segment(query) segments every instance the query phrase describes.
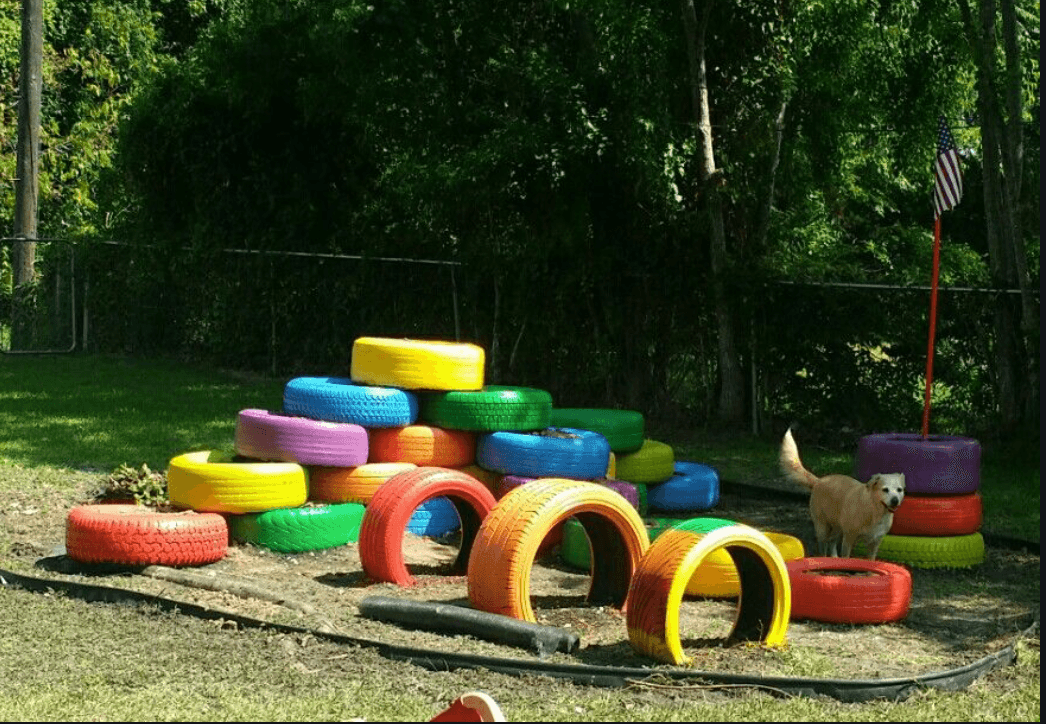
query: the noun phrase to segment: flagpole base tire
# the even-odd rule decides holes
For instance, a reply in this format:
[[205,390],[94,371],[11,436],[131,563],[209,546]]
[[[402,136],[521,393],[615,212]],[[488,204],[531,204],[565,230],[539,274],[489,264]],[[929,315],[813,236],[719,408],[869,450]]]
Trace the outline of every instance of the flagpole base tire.
[[[917,568],[968,568],[983,563],[985,558],[985,549],[983,535],[978,532],[973,534],[954,536],[913,536],[888,534],[883,537],[877,553],[877,558]],[[859,540],[854,547],[854,554],[859,555],[866,553],[866,546]]]
[[740,573],[741,589],[736,619],[726,642],[757,641],[767,646],[780,646],[785,643],[790,614],[792,594],[786,566],[776,546],[763,534],[749,526],[714,518],[695,518],[665,530],[651,545],[635,573],[629,592],[626,607],[626,622],[631,644],[637,652],[671,665],[686,665],[692,661],[682,650],[679,627],[679,609],[687,586],[707,556],[715,550],[727,550]]
[[925,536],[956,536],[972,534],[980,530],[983,520],[983,504],[979,492],[964,495],[950,496],[936,496],[906,495],[901,504],[895,511],[890,533],[894,535]]
[[278,508],[299,507],[307,501],[307,483],[305,469],[300,464],[283,462],[256,462],[250,463],[234,462],[230,456],[214,451],[197,451],[180,455],[170,461],[167,473],[168,498],[172,505],[202,512],[231,513],[244,513],[261,512]]
[[538,430],[548,427],[553,398],[547,391],[524,387],[486,386],[480,391],[449,391],[441,393],[421,393],[420,400],[419,420],[435,427],[473,432],[519,431]]
[[791,615],[794,620],[812,620],[830,623],[875,624],[899,621],[905,618],[909,611],[912,589],[911,574],[905,567],[888,562],[851,558],[807,557],[786,562],[791,583],[792,597]]
[[958,436],[930,435],[926,438],[914,433],[885,433],[862,436],[859,441],[855,461],[855,478],[865,481],[878,473],[905,473],[906,494],[927,495],[961,495],[976,492],[980,486],[981,445],[976,439]]
[[608,440],[611,450],[615,453],[630,453],[640,449],[644,441],[645,423],[643,415],[639,411],[595,408],[553,408],[550,414],[549,426],[588,430],[602,434]]
[[419,402],[415,393],[407,390],[360,385],[347,378],[335,377],[301,377],[290,380],[285,386],[283,396],[283,413],[324,421],[356,424],[368,428],[398,427],[414,424],[417,420],[419,412]]
[[132,565],[194,566],[210,564],[223,558],[227,552],[229,532],[225,519],[216,513],[174,512],[161,512],[137,505],[113,504],[80,505],[68,511],[66,523],[66,552],[70,559],[83,563],[106,563]]
[[228,516],[229,534],[234,541],[251,544],[281,553],[296,553],[333,548],[357,541],[365,508],[358,502],[280,509],[259,513]]
[[596,432],[567,428],[548,428],[540,432],[524,433],[503,431],[478,436],[476,450],[476,463],[482,467],[501,474],[535,478],[550,477],[590,480],[604,476],[609,466],[610,447],[605,437]]
[[410,390],[481,390],[484,382],[485,356],[483,348],[472,344],[445,341],[360,337],[353,343],[350,376],[353,381],[364,384],[393,387]]
[[405,587],[413,586],[416,581],[407,569],[403,555],[403,538],[409,521],[416,508],[427,500],[441,495],[449,498],[457,511],[462,530],[459,552],[454,565],[454,570],[465,572],[480,525],[495,505],[493,494],[478,480],[459,471],[435,467],[420,467],[392,477],[375,492],[364,513],[359,538],[359,554],[364,572],[372,579]]
[[593,482],[548,478],[535,481],[519,488],[498,502],[480,527],[468,566],[468,596],[474,608],[534,623],[536,619],[530,598],[530,573],[540,544],[551,529],[571,517],[579,521],[593,547],[592,579],[587,599],[590,604],[624,606],[633,572],[649,546],[649,540],[644,523],[633,506],[619,494]]
[[333,503],[369,503],[377,489],[392,476],[418,468],[414,463],[368,463],[363,465],[352,467],[328,467],[320,466],[308,468],[309,500]]
[[720,495],[719,475],[715,469],[706,465],[684,461],[675,461],[672,475],[667,481],[649,485],[647,499],[648,507],[655,512],[676,512],[705,511],[713,508],[718,504]]
[[420,466],[453,468],[474,463],[476,456],[476,438],[474,433],[456,430],[449,430],[426,425],[411,425],[406,427],[377,429],[370,432],[370,461],[382,463],[411,463]]
[[648,484],[661,483],[670,479],[675,473],[674,449],[668,444],[658,441],[647,439],[643,443],[639,450],[631,453],[618,455],[616,461],[616,478],[627,482]]
[[368,462],[369,442],[366,429],[357,424],[322,421],[280,414],[258,409],[245,409],[238,414],[234,436],[236,452],[241,456],[266,461],[294,462],[303,465],[338,466],[358,466]]

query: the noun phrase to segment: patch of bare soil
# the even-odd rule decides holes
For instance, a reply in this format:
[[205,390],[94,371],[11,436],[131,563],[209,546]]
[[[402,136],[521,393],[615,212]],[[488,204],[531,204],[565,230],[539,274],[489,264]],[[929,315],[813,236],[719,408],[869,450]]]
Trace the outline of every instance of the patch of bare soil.
[[[467,636],[450,636],[371,620],[357,614],[362,599],[378,595],[468,606],[467,579],[450,571],[458,549],[455,541],[404,536],[404,560],[419,583],[410,589],[368,580],[362,571],[356,544],[289,556],[246,545],[232,545],[223,561],[185,571],[214,581],[221,590],[208,590],[134,572],[85,568],[62,556],[65,516],[76,500],[64,495],[26,491],[0,500],[0,566],[32,575],[111,586],[159,595],[274,622],[327,630],[358,638],[425,649],[519,659],[536,659],[533,652]],[[788,628],[788,646],[774,650],[754,645],[723,645],[737,614],[736,600],[685,600],[680,611],[680,633],[694,669],[748,674],[853,679],[904,677],[950,669],[974,661],[1011,643],[1017,633],[1029,625],[1039,609],[1040,585],[1039,556],[989,547],[984,563],[969,569],[943,570],[912,569],[913,591],[910,612],[902,622],[884,625],[849,625],[793,621]],[[587,605],[588,574],[566,567],[554,553],[534,564],[529,585],[538,622],[577,632],[582,647],[574,654],[554,653],[546,661],[638,667],[658,664],[632,650],[622,613],[612,607]],[[711,515],[797,536],[813,552],[812,530],[804,502],[725,492]],[[230,591],[264,591],[272,595],[236,595]]]

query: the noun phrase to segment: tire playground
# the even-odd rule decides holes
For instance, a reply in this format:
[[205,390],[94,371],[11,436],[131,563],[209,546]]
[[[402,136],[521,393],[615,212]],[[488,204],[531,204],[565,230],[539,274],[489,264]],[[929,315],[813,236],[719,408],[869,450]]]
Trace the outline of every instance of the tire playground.
[[[169,498],[181,512],[154,514],[206,519],[235,545],[247,543],[282,555],[357,545],[365,582],[413,588],[419,584],[401,555],[404,536],[417,530],[434,538],[454,534],[459,551],[450,572],[465,578],[471,610],[503,618],[507,629],[537,622],[528,586],[531,571],[554,531],[563,530],[557,551],[565,567],[589,573],[588,605],[617,609],[639,667],[653,661],[681,667],[694,664],[693,648],[680,629],[680,606],[690,599],[737,599],[733,627],[717,642],[756,644],[771,651],[787,647],[790,620],[874,625],[904,620],[911,595],[911,577],[902,565],[877,563],[875,579],[888,580],[888,591],[870,596],[875,612],[847,610],[846,601],[865,594],[866,578],[825,575],[827,564],[805,557],[801,542],[785,534],[711,517],[720,498],[718,474],[708,466],[675,459],[671,446],[652,440],[635,441],[643,432],[641,415],[613,416],[612,438],[589,428],[554,427],[551,396],[523,388],[483,388],[483,350],[446,343],[367,338],[349,381],[339,377],[338,387],[353,387],[352,404],[324,414],[321,401],[300,406],[302,384],[288,383],[284,411],[243,411],[248,427],[241,440],[239,423],[235,456],[204,450],[173,457],[168,473]],[[123,552],[139,536],[181,550],[182,544],[163,542],[168,525],[153,521],[151,510],[122,512],[134,523],[92,524],[99,505],[69,512],[66,547],[69,558],[84,563],[187,566],[208,565],[227,552],[215,543],[199,555],[152,556]],[[398,408],[416,411],[413,420],[387,425],[365,397],[371,388],[380,401],[395,393]],[[428,529],[410,525],[441,500],[452,521]],[[597,428],[602,412],[571,409],[563,419]],[[948,552],[942,565],[974,565],[984,558],[982,547],[958,561]],[[427,610],[417,618],[437,631],[441,614]],[[842,567],[857,571],[865,561],[844,559]],[[360,429],[368,443],[361,457]],[[296,459],[304,451],[315,464]],[[287,412],[293,394],[296,413]]]

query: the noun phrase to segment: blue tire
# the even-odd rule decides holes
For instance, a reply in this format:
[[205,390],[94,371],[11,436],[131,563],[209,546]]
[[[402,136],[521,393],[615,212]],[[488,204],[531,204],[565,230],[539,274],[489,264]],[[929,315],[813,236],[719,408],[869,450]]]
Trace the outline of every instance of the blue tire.
[[610,457],[610,447],[606,438],[601,434],[591,431],[566,428],[549,428],[537,433],[497,432],[480,436],[477,441],[476,462],[480,467],[502,474],[529,477],[559,477],[572,479],[587,480],[604,477],[608,468]]
[[659,512],[700,511],[708,510],[718,505],[720,492],[719,475],[715,469],[706,465],[683,461],[676,461],[674,465],[675,474],[665,482],[648,485],[647,502],[650,510]]
[[419,403],[416,393],[401,389],[358,385],[347,378],[327,377],[299,377],[289,381],[284,388],[283,403],[283,413],[322,421],[351,423],[370,428],[400,427],[413,424],[418,419]]
[[406,529],[409,532],[419,536],[440,537],[456,530],[460,527],[460,519],[456,509],[451,501],[445,497],[436,497],[421,503],[414,511],[408,521]]

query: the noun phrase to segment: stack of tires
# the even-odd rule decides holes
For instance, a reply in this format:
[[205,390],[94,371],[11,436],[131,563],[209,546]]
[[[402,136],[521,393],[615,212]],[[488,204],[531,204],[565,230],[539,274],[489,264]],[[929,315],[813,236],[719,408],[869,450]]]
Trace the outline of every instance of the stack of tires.
[[980,487],[980,445],[976,439],[956,436],[884,433],[864,436],[859,441],[855,464],[855,477],[865,481],[877,473],[905,473],[906,496],[895,512],[892,526],[879,547],[878,558],[922,568],[955,568],[970,567],[983,562],[985,553],[983,536],[980,532],[983,515]]

